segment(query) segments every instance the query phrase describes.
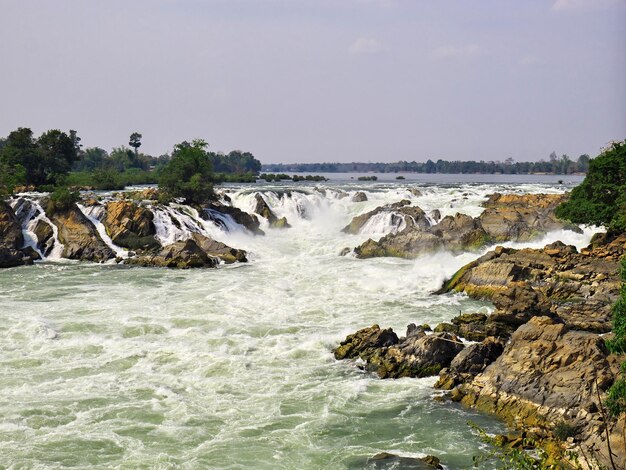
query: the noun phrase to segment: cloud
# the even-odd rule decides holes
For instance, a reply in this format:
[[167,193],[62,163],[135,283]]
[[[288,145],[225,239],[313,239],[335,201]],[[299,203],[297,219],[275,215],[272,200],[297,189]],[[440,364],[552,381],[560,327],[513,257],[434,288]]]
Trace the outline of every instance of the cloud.
[[371,38],[360,37],[355,40],[349,47],[348,51],[352,54],[358,55],[363,54],[375,54],[380,52],[384,50],[384,48],[380,42],[375,39]]
[[430,52],[430,58],[437,60],[456,59],[467,60],[479,56],[482,52],[482,48],[475,44],[468,44],[466,45],[456,46],[446,45],[438,47]]
[[562,11],[579,10],[597,8],[605,8],[620,3],[624,4],[624,0],[556,0],[551,7],[555,11]]

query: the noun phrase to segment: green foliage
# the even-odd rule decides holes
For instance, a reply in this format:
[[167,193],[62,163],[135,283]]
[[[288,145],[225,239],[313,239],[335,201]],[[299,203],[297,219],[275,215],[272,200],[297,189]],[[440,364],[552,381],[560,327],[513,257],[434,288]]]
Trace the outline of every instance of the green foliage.
[[24,185],[26,181],[26,170],[21,164],[14,165],[10,165],[1,161],[0,162],[0,197],[12,194],[16,186]]
[[556,215],[561,218],[577,223],[581,223],[607,226],[612,231],[626,231],[626,141],[612,144],[597,157],[589,162],[589,171],[584,181],[572,191],[569,200],[557,208]]
[[23,178],[25,184],[34,185],[55,184],[65,175],[69,172],[74,161],[78,159],[77,149],[79,145],[79,139],[74,131],[71,137],[59,130],[49,130],[36,139],[29,128],[20,128],[10,133],[0,150],[0,162],[6,170],[2,173],[8,173],[10,178]]
[[215,197],[212,184],[213,174],[211,162],[206,151],[207,143],[203,140],[198,139],[191,143],[185,142],[176,145],[170,161],[163,169],[159,178],[159,188],[171,198],[183,198],[186,202],[201,204]]
[[71,191],[66,187],[57,187],[50,195],[49,203],[45,211],[51,214],[57,212],[67,210],[80,200],[80,194],[76,191]]
[[557,424],[553,431],[554,436],[559,440],[564,441],[568,438],[573,437],[577,435],[579,431],[577,426],[572,425],[563,421],[558,423]]
[[612,416],[617,417],[626,411],[626,381],[623,377],[614,382],[608,391],[608,396],[605,402],[605,405],[608,411]]
[[138,152],[138,149],[141,145],[142,134],[141,134],[137,132],[133,132],[130,136],[129,141],[129,145],[135,149],[135,153],[137,156]]
[[371,176],[362,176],[358,177],[358,180],[361,181],[375,181],[378,179],[377,176],[373,175]]
[[612,308],[612,318],[614,338],[610,340],[606,341],[607,348],[614,353],[621,354],[626,353],[626,258],[621,259],[621,276],[623,284],[622,285],[619,298]]

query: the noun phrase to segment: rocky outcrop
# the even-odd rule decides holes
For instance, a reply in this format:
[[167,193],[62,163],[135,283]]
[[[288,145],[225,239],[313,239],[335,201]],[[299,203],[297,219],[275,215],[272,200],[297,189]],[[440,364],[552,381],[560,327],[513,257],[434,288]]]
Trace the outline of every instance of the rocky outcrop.
[[48,216],[58,229],[58,235],[60,243],[64,245],[62,256],[65,258],[79,260],[101,262],[114,258],[115,254],[102,240],[93,224],[85,216],[75,204],[68,209],[58,210]]
[[489,320],[509,323],[513,328],[524,323],[534,315],[551,315],[574,328],[587,331],[606,332],[610,330],[611,305],[615,302],[619,293],[620,281],[618,274],[618,260],[626,248],[626,235],[622,235],[607,242],[578,252],[575,247],[558,242],[548,245],[543,249],[528,249],[518,250],[499,247],[461,269],[445,284],[441,292],[456,291],[465,293],[472,297],[492,300],[497,308],[495,315]]
[[209,220],[213,220],[217,223],[223,223],[219,219],[215,219],[212,210],[221,214],[226,214],[232,218],[235,222],[244,227],[251,232],[258,235],[264,235],[264,231],[260,229],[260,224],[258,219],[255,215],[249,214],[235,207],[223,204],[219,202],[211,202],[207,207],[208,211],[200,211],[201,216],[206,218]]
[[4,201],[0,200],[0,268],[6,268],[20,266],[26,264],[32,264],[34,260],[40,258],[34,250],[22,248],[24,241],[20,222],[16,216],[11,206]]
[[229,264],[236,262],[247,262],[247,255],[246,251],[230,247],[222,243],[209,238],[195,232],[192,236],[193,241],[210,257],[221,259],[224,263]]
[[430,228],[430,223],[422,209],[416,206],[411,206],[410,200],[403,200],[396,203],[381,206],[364,214],[354,217],[350,223],[342,229],[342,232],[352,234],[358,234],[367,223],[373,217],[380,214],[389,214],[392,218],[391,225],[399,227],[402,221],[408,225],[422,229]]
[[135,203],[127,200],[117,200],[108,202],[105,207],[106,211],[102,221],[105,228],[113,243],[119,246],[133,250],[158,248],[160,245],[154,236],[156,232],[153,220],[154,216],[150,210]]
[[368,370],[376,372],[380,378],[423,377],[435,375],[444,368],[448,366],[454,357],[465,347],[456,336],[446,332],[429,334],[414,325],[409,325],[406,336],[400,339],[391,329],[381,330],[377,324],[371,327],[360,330],[346,338],[334,352],[335,359],[354,359],[359,358],[366,362]]
[[[368,240],[354,250],[358,258],[364,258],[385,256],[413,258],[422,254],[443,250],[455,252],[476,251],[490,244],[505,241],[527,241],[541,237],[550,231],[564,229],[580,232],[580,227],[558,220],[554,214],[554,210],[564,199],[566,195],[504,195],[495,193],[484,203],[485,209],[481,216],[473,218],[467,215],[459,214],[443,217],[436,225],[424,224],[408,224],[400,231],[386,235],[378,241]],[[360,220],[357,216],[344,231]],[[368,218],[369,213],[359,217]],[[358,233],[352,229],[348,233]]]
[[491,195],[483,205],[485,209],[478,218],[482,227],[494,243],[509,241],[517,241],[522,242],[535,239],[550,231],[565,229],[581,233],[579,226],[559,220],[554,213],[555,208],[567,199],[567,194],[504,194],[496,193]]
[[287,221],[286,217],[278,218],[271,209],[265,200],[262,195],[257,193],[255,196],[256,203],[254,211],[256,213],[268,220],[270,227],[275,228],[289,228],[290,226]]
[[626,449],[623,436],[615,423],[605,423],[598,411],[602,405],[599,400],[613,381],[618,369],[617,360],[608,356],[603,339],[596,334],[573,330],[566,325],[548,317],[534,317],[514,333],[501,355],[482,372],[469,381],[459,386],[457,395],[465,405],[496,414],[518,428],[534,428],[548,433],[558,423],[565,423],[576,431],[575,440],[597,455],[606,454],[606,443],[602,443],[605,425],[609,425],[613,451],[617,453],[615,461],[626,462]]
[[368,200],[366,193],[365,193],[361,191],[357,191],[353,196],[352,195],[351,202],[364,202]]
[[218,259],[210,256],[192,239],[176,242],[164,247],[158,252],[154,254],[146,254],[126,259],[124,264],[148,267],[162,267],[183,269],[194,268],[209,268],[216,267],[219,263]]

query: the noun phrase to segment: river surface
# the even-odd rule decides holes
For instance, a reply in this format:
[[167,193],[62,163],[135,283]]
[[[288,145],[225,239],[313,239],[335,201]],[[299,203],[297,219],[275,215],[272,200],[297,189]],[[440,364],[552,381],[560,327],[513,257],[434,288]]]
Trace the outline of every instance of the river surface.
[[[385,219],[376,220],[357,236],[339,232],[354,216],[383,204],[408,198],[427,212],[438,207],[444,215],[463,212],[477,217],[482,210],[480,204],[490,192],[563,192],[567,187],[551,183],[426,184],[413,182],[366,183],[330,182],[316,186],[310,185],[232,185],[225,187],[235,206],[251,209],[256,191],[261,190],[278,216],[287,216],[291,230],[266,229],[265,237],[214,229],[214,238],[249,251],[250,262],[205,270],[182,271],[58,261],[0,271],[0,468],[19,469],[87,468],[92,469],[365,469],[367,458],[384,451],[404,456],[437,455],[449,469],[472,468],[472,457],[484,451],[480,440],[467,425],[469,419],[495,433],[505,428],[492,418],[437,400],[432,385],[436,378],[383,380],[362,371],[351,361],[335,361],[331,351],[346,335],[376,322],[403,335],[408,323],[436,325],[462,312],[491,311],[491,305],[458,295],[432,296],[444,279],[478,255],[441,253],[410,260],[383,258],[364,260],[337,255],[343,249],[394,230]],[[534,247],[559,239],[582,247],[589,241],[593,231],[588,228],[582,236],[567,232],[551,233]],[[369,201],[354,203],[338,191],[365,190]],[[417,186],[424,195],[416,197],[407,190]],[[280,197],[283,190],[293,190],[290,197]]]

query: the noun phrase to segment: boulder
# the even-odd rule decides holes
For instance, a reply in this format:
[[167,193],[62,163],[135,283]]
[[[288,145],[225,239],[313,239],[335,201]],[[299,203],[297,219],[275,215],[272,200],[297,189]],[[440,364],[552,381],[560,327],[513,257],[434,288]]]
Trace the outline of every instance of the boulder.
[[427,335],[422,327],[417,327],[413,324],[408,327],[406,337],[398,338],[392,329],[381,330],[378,325],[360,330],[346,338],[334,352],[336,359],[359,358],[365,361],[369,370],[377,373],[380,378],[421,377],[436,375],[442,369],[448,366],[456,354],[463,349],[463,345],[455,335],[446,332]]
[[352,196],[351,201],[354,202],[364,202],[368,200],[368,199],[367,195],[363,192],[362,191],[358,191]]
[[[260,224],[258,219],[255,215],[249,214],[235,207],[223,204],[219,202],[212,202],[205,208],[209,211],[199,211],[202,217],[208,220],[216,220],[210,211],[215,211],[230,216],[235,222],[244,227],[251,232],[258,235],[264,235],[264,231],[260,229]],[[221,223],[217,219],[216,222]]]
[[147,254],[126,259],[125,264],[150,267],[161,267],[185,269],[194,268],[209,268],[216,267],[219,263],[218,259],[210,256],[192,239],[188,239],[184,241],[179,241],[164,247],[156,254]]
[[16,216],[11,206],[4,201],[0,199],[0,246],[9,249],[19,250],[23,244],[23,236],[20,222]]
[[[153,220],[154,216],[150,210],[135,203],[127,200],[115,200],[107,203],[105,207],[106,211],[102,220],[107,232],[114,244],[126,248],[133,250],[146,249],[152,249],[160,247],[159,243],[155,238],[156,231]],[[150,196],[142,193],[142,196]]]
[[445,468],[441,466],[439,458],[430,455],[422,458],[410,457],[405,457],[385,452],[381,452],[368,459],[365,466],[366,469],[381,470],[403,469],[408,470],[423,470],[442,469]]
[[57,227],[59,240],[64,246],[62,256],[66,258],[80,260],[100,262],[115,258],[115,253],[103,242],[94,226],[80,210],[75,204],[70,208],[56,211],[48,216]]
[[504,194],[496,193],[489,196],[488,200],[484,204],[485,210],[478,218],[483,228],[491,239],[496,242],[511,241],[529,241],[545,234],[550,231],[566,229],[582,233],[581,229],[576,225],[559,220],[554,213],[555,208],[567,199],[567,194]]
[[33,232],[37,238],[37,247],[44,256],[48,256],[48,255],[53,248],[55,242],[53,229],[50,224],[45,221],[40,219],[35,224],[33,228]]
[[358,234],[368,221],[373,217],[379,214],[391,214],[392,218],[395,217],[394,225],[399,227],[403,219],[407,225],[425,228],[429,227],[430,223],[424,212],[418,206],[410,206],[410,200],[403,200],[396,203],[380,206],[373,210],[355,217],[352,220],[347,226],[342,229],[342,232],[352,234]]
[[290,226],[287,221],[286,217],[278,218],[271,209],[261,194],[257,193],[255,196],[256,204],[254,211],[256,213],[268,220],[270,227],[277,228],[289,228]]
[[213,240],[198,233],[195,233],[191,236],[194,241],[205,253],[211,257],[220,259],[227,264],[230,264],[236,262],[247,262],[247,255],[246,251],[232,248],[220,242]]

